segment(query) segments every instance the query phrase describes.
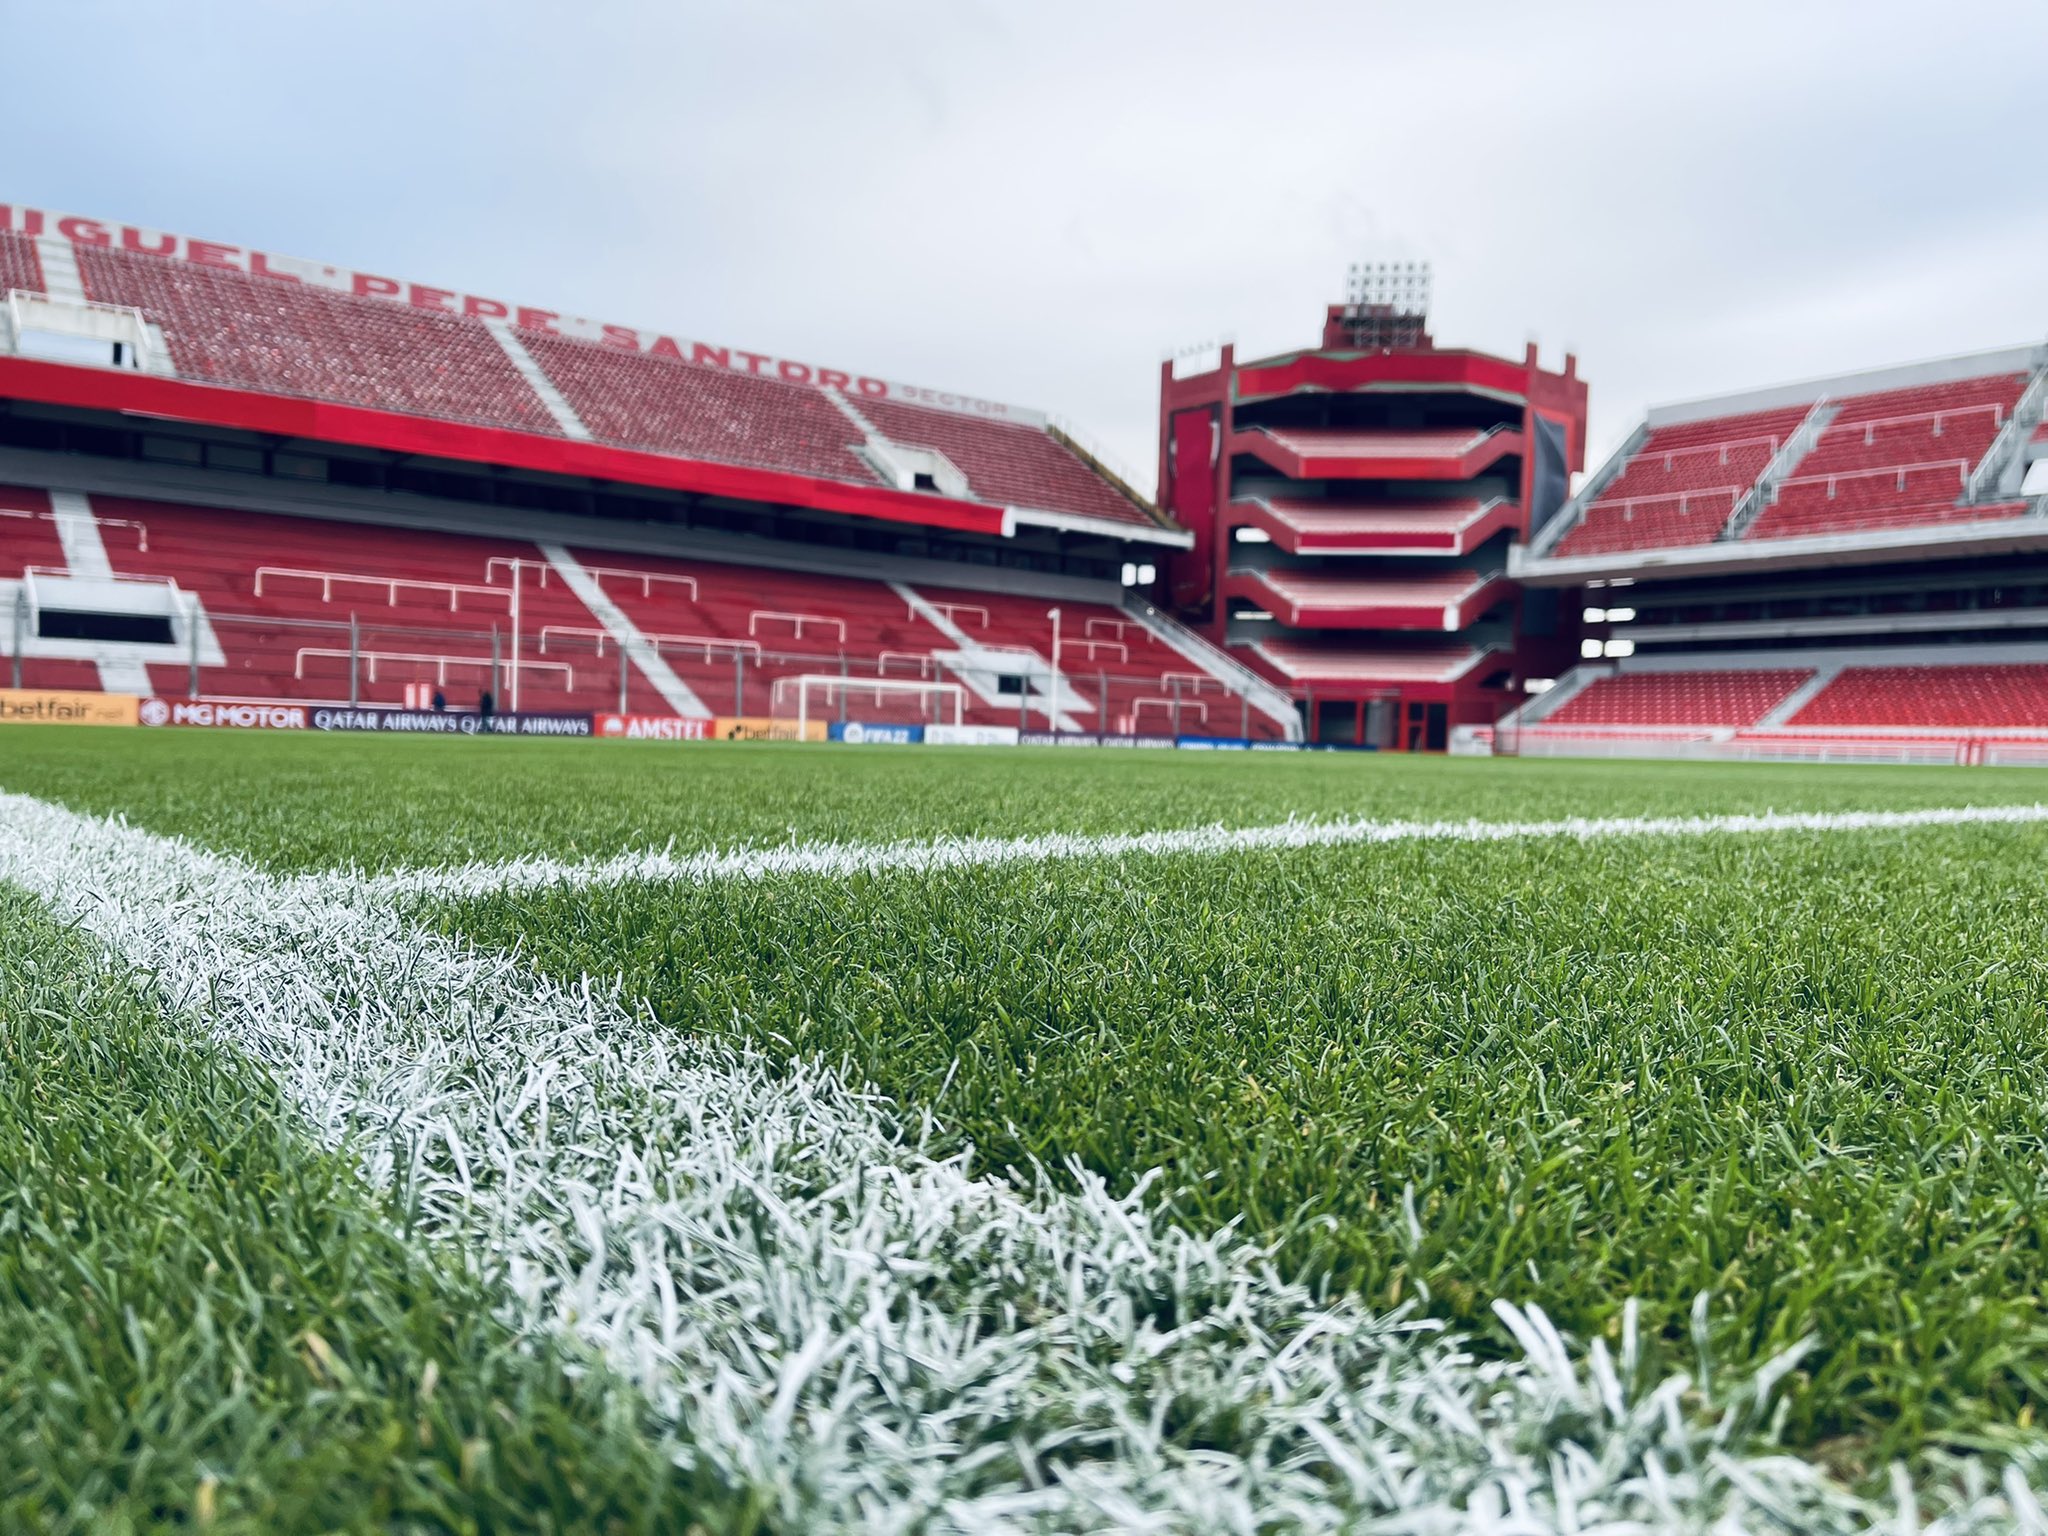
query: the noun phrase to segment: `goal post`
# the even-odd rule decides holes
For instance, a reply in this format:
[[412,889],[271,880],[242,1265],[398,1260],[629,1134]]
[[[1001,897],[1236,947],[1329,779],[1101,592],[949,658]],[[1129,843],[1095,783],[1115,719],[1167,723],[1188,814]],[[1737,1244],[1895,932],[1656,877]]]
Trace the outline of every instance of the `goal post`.
[[965,690],[960,684],[913,679],[847,676],[821,673],[786,676],[775,680],[771,689],[771,718],[796,723],[800,736],[813,720],[827,724],[843,720],[876,723],[958,726],[964,722]]

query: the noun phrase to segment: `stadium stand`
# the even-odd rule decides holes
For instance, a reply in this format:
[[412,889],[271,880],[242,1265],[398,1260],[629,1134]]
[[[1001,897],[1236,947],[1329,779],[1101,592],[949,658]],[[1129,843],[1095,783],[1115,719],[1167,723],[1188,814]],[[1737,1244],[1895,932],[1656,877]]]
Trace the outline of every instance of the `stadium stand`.
[[1775,494],[1743,536],[1750,539],[1784,538],[1932,522],[1973,520],[2020,515],[2024,503],[1960,506],[1970,478],[2027,385],[2027,375],[2006,374],[1846,398],[1813,447],[1778,485]]
[[543,404],[482,323],[428,310],[338,293],[311,285],[250,276],[162,258],[80,246],[79,271],[88,297],[95,302],[134,307],[161,328],[181,378],[546,434],[560,431]]
[[873,483],[876,477],[854,452],[862,434],[818,387],[631,352],[570,338],[523,330],[519,338],[593,436],[609,443],[666,453]]
[[1813,675],[1812,668],[1749,670],[1693,670],[1632,673],[1600,677],[1544,718],[1553,725],[1645,726],[1654,727],[1746,727],[1755,725]]
[[1508,557],[1526,603],[1551,598],[1579,622],[1580,659],[1498,723],[1495,749],[1539,753],[1939,763],[2048,762],[2048,490],[2028,445],[2048,406],[2048,345],[2028,344],[1657,409],[1567,506],[1554,527]]
[[34,242],[29,238],[0,230],[0,297],[13,290],[41,293],[45,290],[41,263]]
[[[1993,522],[2021,516],[2029,507],[1994,487],[1973,487],[1981,465],[2038,372],[2012,368],[2009,354],[1999,354],[2000,365],[1972,377],[1938,378],[1886,388],[1858,388],[1856,379],[1816,383],[1804,404],[1660,423],[1654,414],[1646,435],[1582,504],[1545,556],[1558,559],[1710,545],[1724,541],[1756,543],[1918,526]],[[1781,450],[1797,455],[1772,467]]]
[[[32,568],[63,570],[66,566],[66,553],[49,497],[42,491],[0,485],[0,598],[11,599],[13,586]],[[91,660],[32,656],[22,660],[22,685],[27,688],[96,691],[101,687],[98,672]],[[0,626],[8,623],[8,614],[0,608]]]
[[[87,502],[117,577],[163,583],[176,613],[195,610],[218,655],[195,669],[182,653],[195,639],[188,629],[171,656],[143,651],[150,684],[161,696],[398,705],[412,684],[439,688],[455,708],[470,708],[497,677],[499,709],[577,711],[765,717],[777,712],[776,680],[805,675],[961,686],[963,724],[1045,726],[1051,718],[1054,634],[1046,600],[1006,593],[575,547],[565,552],[603,601],[578,596],[558,556],[522,540],[188,506],[101,495]],[[1271,738],[1282,728],[1119,606],[1065,600],[1058,649],[1060,726],[1132,731],[1216,728]],[[0,490],[0,591],[34,565],[62,572],[67,554],[43,492]],[[26,686],[97,688],[92,662],[29,659]],[[904,707],[893,699],[864,700],[855,688],[848,709]]]
[[1846,667],[1786,722],[1794,728],[1956,728],[1977,730],[2048,729],[2048,664],[1964,664]]
[[891,442],[940,452],[964,474],[976,499],[1106,521],[1142,524],[1152,522],[1152,515],[1079,458],[1068,446],[1043,429],[889,400],[861,398],[851,404]]
[[2015,644],[1947,646],[1904,653],[1898,645],[1831,650],[1786,651],[1767,658],[1706,654],[1595,664],[1564,678],[1550,694],[1534,699],[1498,729],[1513,750],[1535,755],[1604,755],[1944,763],[2048,761],[2048,642],[2029,640]]
[[1802,407],[1705,419],[1654,429],[1555,549],[1559,557],[1708,542],[1720,536],[1740,500],[1810,410]]
[[965,690],[967,723],[1151,733],[1162,701],[1173,727],[1217,725],[1232,700],[1252,735],[1300,736],[1286,693],[1127,592],[1152,579],[1158,552],[1192,540],[1068,429],[1021,408],[181,235],[8,204],[0,207],[0,286],[39,294],[20,326],[0,324],[0,476],[25,487],[0,503],[0,579],[10,612],[9,682],[174,698],[411,704],[428,688],[466,705],[495,680],[500,710],[755,717],[776,711],[783,677],[873,679],[876,707],[937,707],[936,690]]

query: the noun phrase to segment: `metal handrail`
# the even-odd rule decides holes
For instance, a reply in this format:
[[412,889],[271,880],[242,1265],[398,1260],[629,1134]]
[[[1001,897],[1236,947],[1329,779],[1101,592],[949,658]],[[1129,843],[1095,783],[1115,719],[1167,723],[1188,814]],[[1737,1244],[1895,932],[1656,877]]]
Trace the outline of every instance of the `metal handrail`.
[[448,595],[450,612],[459,611],[459,597],[465,593],[509,600],[513,595],[509,590],[486,585],[443,582],[430,579],[397,577],[285,567],[261,566],[254,573],[254,595],[262,596],[265,578],[287,578],[321,582],[321,602],[333,602],[333,589],[336,584],[364,586],[387,589],[387,606],[396,606],[400,589],[410,589]]

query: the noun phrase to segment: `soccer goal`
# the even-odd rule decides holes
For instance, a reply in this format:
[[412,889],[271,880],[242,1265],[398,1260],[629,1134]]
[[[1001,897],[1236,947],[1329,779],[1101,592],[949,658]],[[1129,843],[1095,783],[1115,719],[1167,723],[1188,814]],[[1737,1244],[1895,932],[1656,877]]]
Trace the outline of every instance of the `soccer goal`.
[[877,677],[850,677],[837,674],[804,674],[777,678],[771,688],[771,714],[774,719],[795,722],[801,735],[811,722],[858,721],[868,723],[959,725],[963,723],[965,689],[957,683]]

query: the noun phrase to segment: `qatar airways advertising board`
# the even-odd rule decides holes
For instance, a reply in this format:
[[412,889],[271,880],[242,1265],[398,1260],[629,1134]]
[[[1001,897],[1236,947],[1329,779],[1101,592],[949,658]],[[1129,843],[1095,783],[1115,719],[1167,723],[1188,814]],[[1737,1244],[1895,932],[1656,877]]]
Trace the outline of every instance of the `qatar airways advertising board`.
[[324,288],[356,297],[458,316],[503,321],[520,329],[581,339],[611,348],[791,382],[838,389],[849,396],[891,400],[1042,428],[1043,413],[963,394],[890,381],[850,371],[563,313],[547,308],[241,246],[112,221],[11,204],[0,204],[0,230],[41,240],[62,240],[73,246],[186,263],[195,267]]

